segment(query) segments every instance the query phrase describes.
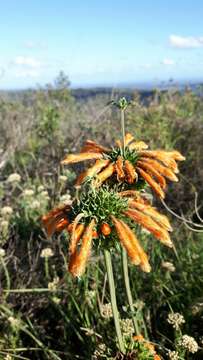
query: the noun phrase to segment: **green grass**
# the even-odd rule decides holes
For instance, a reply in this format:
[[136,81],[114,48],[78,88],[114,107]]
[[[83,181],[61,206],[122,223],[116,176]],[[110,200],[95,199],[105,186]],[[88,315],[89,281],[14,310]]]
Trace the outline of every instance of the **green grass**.
[[[66,152],[77,152],[86,138],[91,138],[105,145],[111,145],[114,139],[120,136],[120,123],[118,110],[110,108],[101,113],[109,99],[105,97],[98,97],[83,103],[77,103],[65,87],[58,91],[36,92],[30,100],[33,106],[27,106],[25,101],[11,102],[0,100],[0,137],[4,162],[0,177],[0,197],[1,207],[10,206],[13,210],[12,214],[3,215],[0,209],[0,246],[5,252],[5,256],[0,256],[1,288],[0,319],[0,359],[6,359],[6,354],[10,354],[12,359],[94,359],[93,354],[99,359],[115,359],[117,352],[113,319],[102,315],[102,310],[110,301],[103,256],[100,250],[93,252],[85,275],[78,280],[73,280],[67,270],[69,234],[65,232],[48,240],[41,226],[41,216],[59,202],[62,195],[68,192],[73,195],[74,171],[81,170],[81,166],[70,167],[68,172],[59,165]],[[186,228],[183,223],[167,213],[158,202],[154,201],[158,207],[169,216],[174,229],[172,237],[177,252],[166,248],[148,234],[136,228],[138,238],[149,254],[152,272],[144,275],[137,267],[129,265],[130,279],[134,304],[134,311],[141,333],[157,345],[157,352],[167,359],[167,349],[176,350],[178,335],[167,321],[168,312],[179,312],[185,317],[185,323],[181,328],[182,333],[193,336],[200,346],[198,354],[183,354],[183,359],[202,359],[201,339],[203,332],[201,321],[203,310],[202,302],[203,274],[203,241],[202,233],[195,233]],[[200,204],[202,197],[203,108],[202,99],[188,90],[183,94],[177,92],[155,93],[147,106],[143,105],[136,96],[126,112],[126,128],[135,135],[135,139],[146,141],[153,148],[178,149],[187,157],[186,163],[180,165],[180,183],[168,187],[166,203],[180,215],[182,210],[186,217],[198,221],[194,213],[194,193],[198,191]],[[117,248],[112,251],[118,306],[122,319],[128,319],[131,311],[127,305],[123,279],[120,247],[117,243]],[[127,333],[125,340],[130,352],[134,351],[134,359],[149,359],[145,353],[147,349],[133,349],[131,333]],[[102,217],[97,199],[93,197],[90,205],[86,199],[83,211],[89,212],[94,201],[98,209],[98,216]],[[19,183],[8,183],[7,179],[10,174],[17,172],[22,176]],[[54,255],[46,259],[39,256],[43,248],[51,248]],[[172,263],[175,269],[171,272],[163,266],[163,261]],[[66,175],[66,182],[59,182],[60,175]],[[33,195],[26,196],[26,189],[33,190]],[[17,127],[13,127],[17,117]],[[106,209],[105,200],[102,206]]]

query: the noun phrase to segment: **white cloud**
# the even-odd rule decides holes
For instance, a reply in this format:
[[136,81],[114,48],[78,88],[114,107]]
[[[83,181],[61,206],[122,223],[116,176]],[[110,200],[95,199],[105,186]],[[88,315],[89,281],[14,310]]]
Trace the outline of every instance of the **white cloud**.
[[46,46],[45,42],[39,42],[41,41],[36,42],[31,40],[29,40],[25,42],[24,45],[26,48],[31,49],[42,49],[46,48]]
[[177,35],[170,35],[169,37],[169,41],[172,47],[183,49],[190,48],[198,48],[203,47],[203,36],[199,37],[195,37],[191,36],[185,37]]
[[145,63],[147,64],[143,64],[142,67],[145,69],[151,69],[152,65],[149,63]]
[[165,58],[162,62],[163,65],[170,66],[175,65],[175,61],[171,59],[167,58]]
[[5,71],[5,69],[4,68],[0,68],[0,78],[4,77]]
[[20,66],[24,66],[30,68],[39,68],[41,67],[41,63],[36,59],[32,57],[21,56],[17,56],[14,60],[14,64]]
[[15,77],[18,78],[38,78],[40,76],[40,72],[38,70],[34,69],[30,69],[24,70],[23,69],[15,71]]

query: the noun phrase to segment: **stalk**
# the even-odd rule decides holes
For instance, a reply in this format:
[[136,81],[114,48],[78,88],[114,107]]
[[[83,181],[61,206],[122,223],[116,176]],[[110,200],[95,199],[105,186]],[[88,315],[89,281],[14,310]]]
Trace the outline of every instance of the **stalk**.
[[109,284],[110,294],[112,311],[113,313],[114,321],[116,332],[117,337],[119,346],[119,350],[123,353],[125,353],[125,350],[122,336],[121,331],[119,319],[119,313],[118,311],[116,298],[115,287],[113,272],[112,266],[111,255],[109,251],[110,250],[104,250],[104,254],[106,267],[108,280]]
[[140,333],[138,323],[136,318],[134,315],[135,310],[134,312],[133,300],[130,285],[128,267],[127,254],[124,248],[122,250],[122,257],[123,273],[125,286],[127,298],[129,306],[132,319],[136,335],[140,335],[138,334]]
[[125,116],[124,109],[121,109],[121,129],[122,133],[123,147],[123,156],[125,156]]
[[0,257],[0,264],[2,265],[5,275],[6,281],[6,285],[7,295],[6,293],[5,298],[9,295],[10,287],[11,284],[10,279],[9,272],[7,268],[6,264],[3,257]]

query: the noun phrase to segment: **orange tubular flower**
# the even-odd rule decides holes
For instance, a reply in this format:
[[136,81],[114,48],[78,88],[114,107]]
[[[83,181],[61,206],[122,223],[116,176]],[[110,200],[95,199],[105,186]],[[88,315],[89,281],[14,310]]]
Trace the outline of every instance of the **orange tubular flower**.
[[116,161],[115,165],[115,169],[117,174],[118,181],[120,182],[124,180],[125,178],[125,173],[123,167],[123,159],[120,155]]
[[68,226],[69,222],[67,218],[67,214],[70,209],[70,206],[66,205],[63,205],[63,206],[56,208],[51,211],[46,215],[45,214],[42,218],[43,227],[44,226],[47,233],[48,237],[52,236],[52,234],[56,231],[60,232]]
[[[170,238],[169,233],[172,229],[166,216],[162,215],[153,207],[149,203],[143,195],[134,190],[129,190],[118,193],[102,188],[89,190],[87,194],[85,192],[78,203],[76,200],[71,207],[64,206],[56,208],[43,217],[43,223],[49,236],[55,231],[61,231],[65,229],[70,233],[69,253],[70,259],[68,268],[73,276],[78,277],[83,274],[90,252],[92,246],[92,242],[101,235],[108,236],[105,242],[102,236],[99,242],[100,246],[107,246],[108,238],[112,243],[112,233],[112,229],[114,228],[117,238],[125,249],[132,263],[140,267],[144,272],[150,272],[151,268],[149,262],[148,257],[130,226],[131,220],[146,229],[165,245],[172,247],[172,242]],[[97,240],[94,244],[98,244]]]
[[166,186],[166,178],[172,181],[178,181],[176,174],[178,171],[177,161],[182,161],[186,159],[177,151],[147,150],[148,146],[142,141],[136,141],[132,135],[128,133],[125,137],[125,152],[122,146],[121,141],[117,140],[115,148],[111,149],[102,146],[91,140],[87,140],[80,154],[69,154],[62,162],[62,164],[70,164],[88,160],[97,160],[97,162],[79,177],[76,184],[81,184],[88,177],[95,177],[93,184],[97,187],[116,174],[118,182],[124,182],[128,184],[136,184],[139,180],[144,179],[152,189],[160,198],[164,198]]
[[162,242],[169,247],[172,247],[172,243],[170,237],[168,233],[164,228],[160,226],[150,217],[141,212],[134,209],[130,209],[126,211],[125,210],[124,214],[137,223],[141,225],[149,231],[158,239]]
[[125,163],[126,180],[129,184],[133,184],[138,178],[138,176],[134,167],[129,160],[126,160]]
[[102,223],[101,227],[100,230],[101,228],[101,233],[105,236],[106,236],[110,235],[111,231],[111,226],[110,228],[109,224],[105,223]]
[[75,277],[79,277],[84,273],[88,258],[89,257],[92,244],[93,233],[93,229],[95,225],[95,221],[93,219],[87,227],[86,226],[85,232],[83,236],[81,246],[79,252],[78,252],[76,248],[75,251],[71,254],[70,259],[69,266],[68,268],[70,273]]
[[154,360],[161,360],[160,356],[156,353],[155,348],[155,347],[152,343],[147,340],[140,334],[141,335],[133,336],[133,340],[137,341],[138,343],[142,343],[146,349],[148,349],[151,355],[155,355],[153,357]]
[[[126,250],[128,255],[130,258],[133,264],[138,265],[139,265],[141,261],[140,256],[138,251],[137,240],[135,236],[131,231],[130,228],[124,226],[124,222],[115,218],[113,215],[112,218],[114,224],[119,238],[122,244]],[[126,227],[129,229],[129,232],[126,231]]]

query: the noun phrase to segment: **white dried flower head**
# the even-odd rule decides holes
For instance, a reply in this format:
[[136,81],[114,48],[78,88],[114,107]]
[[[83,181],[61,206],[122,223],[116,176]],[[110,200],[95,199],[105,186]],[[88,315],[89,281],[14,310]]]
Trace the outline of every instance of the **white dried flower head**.
[[192,353],[196,353],[198,350],[198,345],[195,339],[192,337],[188,335],[183,335],[179,342],[179,346],[183,347],[186,350]]
[[142,310],[144,308],[145,304],[142,300],[138,300],[132,305],[138,310]]
[[63,183],[62,184],[66,182],[67,181],[67,177],[64,175],[60,175],[59,178],[59,182]]
[[121,322],[122,333],[127,337],[127,336],[132,337],[132,336],[134,332],[134,328],[132,319],[126,318],[127,319],[122,319]]
[[88,336],[93,336],[95,333],[94,329],[90,328],[88,328],[80,327],[81,330],[84,331],[85,335]]
[[35,210],[40,208],[41,206],[40,202],[38,200],[34,200],[30,205],[30,208]]
[[48,258],[53,256],[54,254],[51,248],[44,248],[41,252],[40,257],[43,258]]
[[104,352],[106,349],[106,345],[104,343],[100,343],[98,346],[99,349]]
[[13,212],[13,211],[12,207],[8,206],[4,206],[3,208],[2,206],[1,213],[2,217],[6,217],[11,215]]
[[170,349],[168,352],[168,356],[170,360],[179,360],[179,354],[175,351],[171,351]]
[[11,326],[16,329],[20,327],[21,323],[22,322],[18,319],[12,316],[10,316],[8,317],[8,321],[9,321]]
[[57,306],[60,302],[62,300],[58,297],[54,296],[53,298],[52,296],[52,300]]
[[105,318],[109,318],[113,317],[112,306],[111,308],[111,303],[107,303],[102,305],[101,306],[101,315]]
[[200,255],[198,254],[192,254],[192,256],[191,256],[193,260],[195,260],[199,259]]
[[178,330],[179,329],[181,325],[185,323],[185,319],[184,319],[183,315],[182,315],[179,313],[169,313],[168,316],[167,320],[169,324],[171,324],[175,330]]
[[52,291],[55,291],[57,288],[57,286],[59,282],[59,277],[55,277],[53,280],[53,281],[48,283],[48,289]]
[[162,261],[161,266],[170,272],[174,272],[176,270],[174,264],[171,262],[166,261]]
[[86,292],[86,300],[89,306],[92,307],[93,305],[94,300],[96,295],[96,291],[94,290],[90,290]]
[[43,190],[40,194],[41,197],[49,197],[48,191],[47,190]]
[[9,175],[6,181],[8,182],[6,183],[17,183],[21,181],[21,176],[17,173],[13,173]]
[[13,359],[11,355],[9,354],[8,353],[4,359],[5,360],[12,360]]
[[31,189],[25,189],[23,192],[23,196],[26,197],[30,197],[34,196],[34,191]]
[[44,191],[44,186],[43,185],[39,185],[37,189],[37,192],[40,193],[40,192]]
[[2,248],[0,248],[0,257],[4,257],[6,253],[4,249]]
[[106,359],[105,353],[107,349],[105,344],[103,343],[99,343],[101,344],[98,344],[97,348],[94,352],[93,357],[92,355],[92,360],[95,360],[105,356]]
[[9,221],[7,220],[1,220],[0,225],[0,229],[3,233],[7,232],[9,225]]
[[66,205],[71,205],[72,203],[70,194],[65,194],[61,196],[60,199],[60,203]]

